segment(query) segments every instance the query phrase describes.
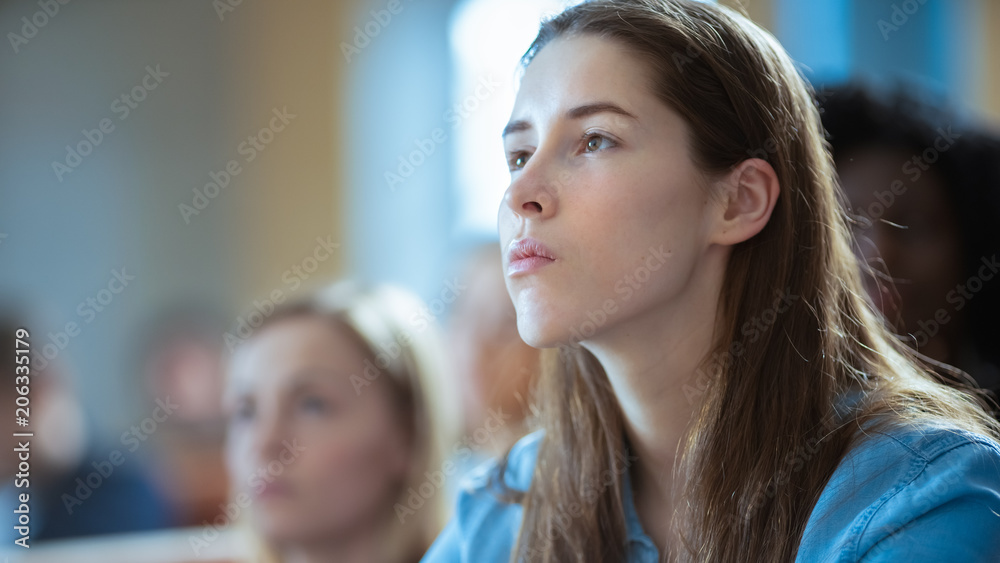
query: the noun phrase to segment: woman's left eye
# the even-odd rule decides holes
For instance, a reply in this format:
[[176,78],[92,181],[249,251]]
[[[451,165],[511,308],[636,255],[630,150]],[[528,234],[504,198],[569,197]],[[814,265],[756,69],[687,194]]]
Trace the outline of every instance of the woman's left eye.
[[590,134],[585,137],[585,143],[584,148],[586,152],[596,152],[603,149],[611,148],[615,144],[608,138],[599,134]]
[[245,422],[250,420],[256,415],[256,410],[254,402],[251,400],[245,398],[239,400],[230,414],[230,422],[234,423],[241,422]]
[[317,397],[303,397],[300,402],[300,407],[303,411],[311,413],[323,413],[327,411],[327,402]]

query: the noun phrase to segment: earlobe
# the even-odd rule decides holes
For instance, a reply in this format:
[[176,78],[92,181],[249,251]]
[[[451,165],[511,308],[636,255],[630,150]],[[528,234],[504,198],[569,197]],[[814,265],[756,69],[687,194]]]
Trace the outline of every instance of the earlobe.
[[722,179],[724,194],[723,199],[722,214],[712,242],[724,245],[734,245],[752,238],[764,228],[769,220],[780,193],[779,181],[774,170],[768,162],[758,158],[752,158],[741,162]]

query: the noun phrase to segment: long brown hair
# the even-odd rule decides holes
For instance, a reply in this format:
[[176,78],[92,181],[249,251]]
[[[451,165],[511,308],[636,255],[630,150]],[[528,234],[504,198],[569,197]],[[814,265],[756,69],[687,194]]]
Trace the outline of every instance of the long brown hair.
[[[674,514],[668,559],[680,561],[792,561],[815,501],[848,448],[859,439],[861,424],[879,426],[929,419],[996,437],[998,429],[977,397],[948,385],[888,330],[863,290],[860,267],[852,251],[849,224],[810,88],[775,39],[748,19],[722,6],[689,0],[599,0],[576,5],[545,23],[522,61],[525,67],[554,38],[583,34],[618,42],[648,64],[654,78],[653,93],[687,121],[694,163],[707,175],[723,174],[747,158],[763,158],[776,170],[781,192],[769,222],[758,235],[732,248],[720,299],[714,347],[698,379],[676,389],[689,394],[697,408],[674,468]],[[630,461],[621,412],[604,370],[593,355],[578,345],[545,351],[535,399],[544,434],[529,491],[508,491],[508,497],[523,504],[523,523],[512,557],[516,561],[622,561],[627,551],[622,483]],[[786,296],[777,310],[775,296]]]

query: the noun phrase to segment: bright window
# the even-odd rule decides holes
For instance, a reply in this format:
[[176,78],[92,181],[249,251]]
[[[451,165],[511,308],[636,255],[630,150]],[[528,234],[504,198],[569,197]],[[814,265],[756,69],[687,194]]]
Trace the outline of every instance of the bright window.
[[456,5],[450,24],[450,40],[454,73],[451,113],[446,118],[454,128],[455,172],[454,182],[457,196],[455,234],[459,236],[496,236],[496,218],[499,204],[509,182],[509,173],[504,159],[501,132],[509,117],[513,105],[520,58],[530,45],[538,31],[540,21],[575,3],[571,0],[463,0]]

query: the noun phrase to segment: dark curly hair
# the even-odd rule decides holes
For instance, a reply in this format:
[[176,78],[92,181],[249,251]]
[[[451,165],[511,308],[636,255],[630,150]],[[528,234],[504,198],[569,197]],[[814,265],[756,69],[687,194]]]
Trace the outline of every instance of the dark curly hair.
[[[849,84],[820,90],[817,94],[822,119],[835,161],[855,150],[876,147],[898,148],[908,152],[918,153],[934,143],[939,127],[959,123],[955,130],[961,134],[950,149],[940,153],[934,169],[947,187],[946,196],[955,216],[962,253],[962,279],[976,276],[982,259],[1000,253],[1000,136],[965,123],[943,105],[911,87],[899,85],[884,94],[862,84]],[[980,385],[996,392],[1000,391],[1000,376],[995,369],[1000,363],[1000,323],[995,322],[1000,315],[1000,280],[985,284],[968,310],[968,333],[963,337],[975,350],[980,359],[994,366],[993,372],[975,371],[971,374]],[[960,366],[963,370],[973,370],[974,366]]]

